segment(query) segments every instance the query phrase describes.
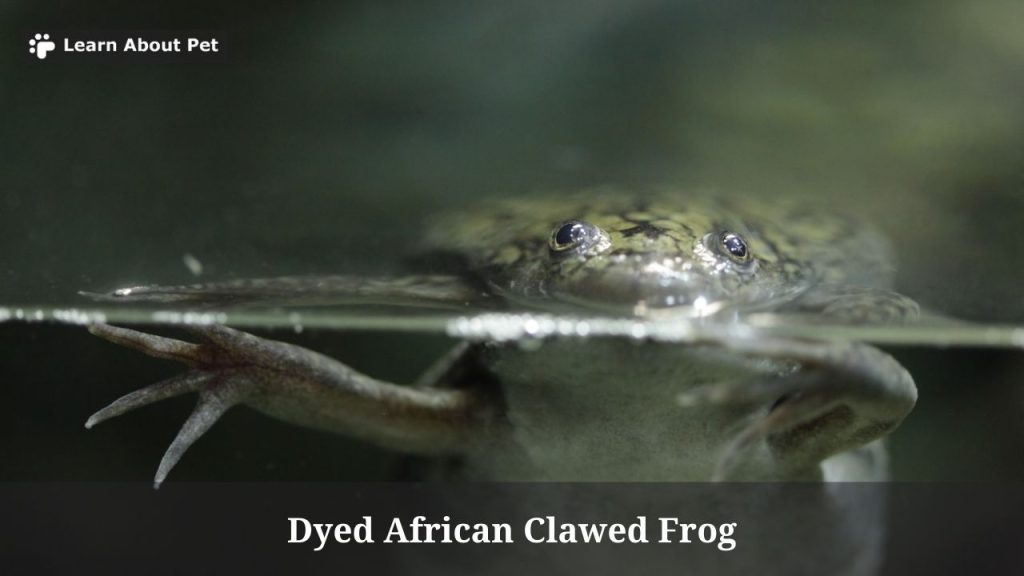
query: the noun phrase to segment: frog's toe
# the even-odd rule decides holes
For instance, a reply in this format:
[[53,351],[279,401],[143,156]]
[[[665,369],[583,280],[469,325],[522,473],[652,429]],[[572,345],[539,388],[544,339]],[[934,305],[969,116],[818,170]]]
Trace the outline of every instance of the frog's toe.
[[154,478],[154,488],[159,488],[169,473],[192,444],[202,436],[228,409],[238,403],[238,399],[233,397],[229,394],[219,394],[213,391],[201,392],[198,404],[166,451],[161,460]]
[[90,333],[111,342],[140,351],[150,356],[159,358],[179,361],[191,365],[197,365],[207,360],[208,356],[201,345],[105,324],[95,324],[88,327]]
[[187,372],[125,395],[90,416],[85,425],[88,429],[106,420],[163,400],[197,391],[199,399],[197,406],[163,456],[154,479],[154,486],[158,487],[189,447],[197,440],[231,407],[244,401],[252,385],[244,365],[226,346],[232,338],[237,339],[240,332],[224,327],[196,327],[189,330],[205,340],[201,345],[108,325],[90,325],[90,332],[102,338],[156,357],[179,361],[194,367]]
[[104,421],[156,402],[191,392],[199,391],[206,383],[213,379],[213,374],[197,372],[189,372],[171,378],[125,395],[90,416],[84,426],[88,429]]
[[106,420],[159,401],[191,392],[199,392],[198,404],[164,454],[154,479],[154,487],[158,488],[189,447],[197,440],[231,407],[242,402],[244,395],[245,382],[231,377],[222,378],[213,373],[189,372],[125,395],[89,417],[85,425],[88,429]]
[[214,373],[188,372],[123,396],[90,416],[85,425],[88,429],[106,420],[159,401],[191,392],[199,392],[199,402],[163,456],[154,479],[154,487],[158,488],[189,447],[197,440],[231,407],[241,402],[243,396],[240,392],[240,386],[229,380],[218,386],[220,379]]

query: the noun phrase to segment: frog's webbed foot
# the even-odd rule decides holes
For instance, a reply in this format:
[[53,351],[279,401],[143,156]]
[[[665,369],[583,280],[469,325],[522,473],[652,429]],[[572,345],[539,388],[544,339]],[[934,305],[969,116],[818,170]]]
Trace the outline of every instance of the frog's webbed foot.
[[[192,343],[108,325],[92,325],[89,332],[107,340],[159,358],[175,360],[191,367],[187,372],[123,396],[91,416],[86,423],[87,428],[114,417],[162,400],[192,392],[198,393],[199,402],[164,455],[153,482],[157,488],[186,451],[232,406],[245,404],[283,420],[315,428],[351,434],[392,448],[421,453],[454,453],[466,448],[467,438],[480,437],[480,425],[486,425],[492,415],[490,399],[481,397],[475,390],[440,387],[406,387],[374,379],[314,351],[218,325],[186,327],[201,343]],[[459,356],[446,357],[443,365],[453,374],[464,368],[459,360],[470,349],[458,348]],[[436,369],[431,376],[440,380],[451,375]]]
[[771,406],[768,410],[736,435],[723,451],[713,474],[713,480],[718,481],[734,478],[757,446],[766,441],[774,459],[785,469],[797,473],[816,468],[819,463],[830,456],[865,444],[883,436],[897,427],[914,406],[917,394],[912,378],[894,359],[877,349],[861,343],[835,343],[789,340],[758,340],[750,339],[717,344],[766,358],[797,361],[802,367],[793,373],[704,386],[679,395],[678,400],[682,406],[709,405],[728,405]]

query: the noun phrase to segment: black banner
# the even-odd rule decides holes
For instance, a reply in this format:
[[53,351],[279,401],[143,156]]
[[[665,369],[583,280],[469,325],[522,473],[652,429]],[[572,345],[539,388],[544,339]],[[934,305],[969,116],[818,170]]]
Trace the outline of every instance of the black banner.
[[16,573],[67,573],[85,567],[110,574],[163,573],[290,573],[459,574],[586,573],[757,574],[959,574],[964,573],[1019,574],[1024,567],[1024,486],[1016,484],[679,484],[267,483],[172,483],[156,491],[146,484],[74,483],[9,483],[0,485],[0,557]]

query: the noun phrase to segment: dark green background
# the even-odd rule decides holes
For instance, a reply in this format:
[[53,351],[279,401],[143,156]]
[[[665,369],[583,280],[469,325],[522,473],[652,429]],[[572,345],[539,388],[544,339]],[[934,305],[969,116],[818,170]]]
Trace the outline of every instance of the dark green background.
[[[424,212],[487,196],[550,194],[603,183],[635,190],[654,183],[755,195],[796,195],[871,218],[893,237],[901,262],[898,288],[934,309],[977,321],[1021,323],[1024,109],[1023,8],[1016,2],[913,2],[878,4],[823,2],[422,3],[409,1],[329,3],[52,3],[0,2],[0,304],[81,305],[75,291],[135,283],[192,281],[181,256],[190,252],[203,262],[206,279],[297,273],[396,270]],[[80,427],[90,412],[129,390],[171,374],[176,368],[96,340],[77,327],[0,324],[0,479],[148,479],[192,401],[181,398],[87,431]],[[898,479],[1023,479],[1024,356],[1017,352],[914,348],[894,351],[918,379],[921,406],[892,438]],[[241,410],[234,411],[185,457],[170,479],[385,478],[397,474],[394,457],[341,438],[288,427]],[[27,39],[38,30],[222,30],[226,62],[215,64],[80,63],[69,57],[39,61],[27,53]],[[312,346],[381,377],[407,382],[447,343],[408,336],[279,332],[272,335]]]

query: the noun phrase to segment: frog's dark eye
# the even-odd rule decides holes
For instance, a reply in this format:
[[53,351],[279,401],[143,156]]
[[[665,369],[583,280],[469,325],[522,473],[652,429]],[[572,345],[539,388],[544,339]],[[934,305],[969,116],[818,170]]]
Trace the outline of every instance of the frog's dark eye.
[[563,251],[568,250],[577,246],[584,242],[588,236],[587,224],[583,222],[575,220],[570,220],[558,226],[553,231],[549,243],[550,248],[554,251]]
[[737,234],[730,232],[721,232],[718,238],[722,252],[732,260],[739,263],[744,263],[749,262],[752,258],[749,248],[745,240]]
[[587,222],[576,220],[569,220],[555,227],[549,239],[549,246],[552,252],[564,252],[575,249],[584,250],[600,241],[603,235],[599,228]]

